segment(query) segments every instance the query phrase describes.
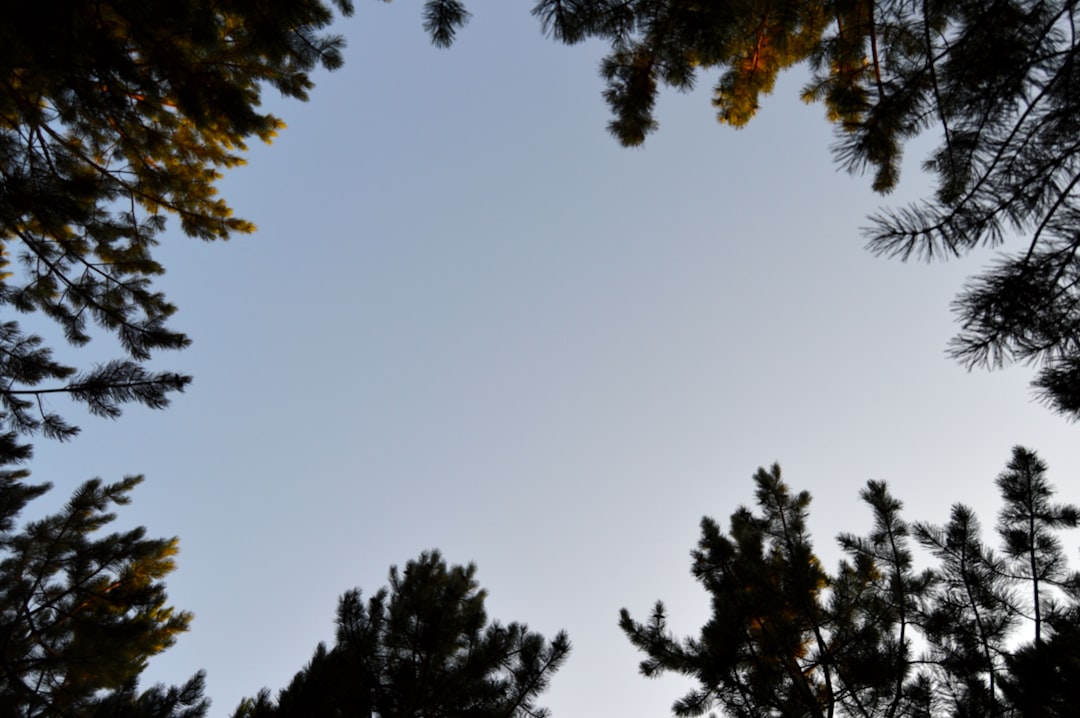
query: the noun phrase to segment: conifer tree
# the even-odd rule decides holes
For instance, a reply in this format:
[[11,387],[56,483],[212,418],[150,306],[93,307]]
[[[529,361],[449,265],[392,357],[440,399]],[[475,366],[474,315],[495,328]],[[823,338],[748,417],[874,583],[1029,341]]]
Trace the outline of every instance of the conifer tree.
[[408,563],[403,572],[391,567],[389,589],[383,588],[365,602],[359,590],[348,591],[339,601],[336,643],[330,650],[320,643],[311,661],[274,700],[265,689],[254,699],[246,699],[233,715],[237,718],[543,718],[549,714],[535,702],[568,655],[571,645],[562,631],[550,642],[520,623],[489,623],[484,608],[485,593],[475,581],[475,566],[448,566],[436,550]]
[[1046,619],[1053,630],[1050,637],[1038,643],[1028,643],[1006,657],[1008,673],[1002,677],[1001,688],[1017,715],[1027,718],[1054,718],[1074,715],[1080,700],[1080,612],[1074,604],[1068,612],[1053,615]]
[[[14,436],[38,434],[64,439],[78,430],[47,405],[50,394],[66,394],[98,415],[116,417],[124,403],[138,402],[157,409],[190,381],[186,375],[149,370],[144,364],[155,351],[187,347],[189,338],[166,324],[176,308],[153,286],[153,278],[166,270],[152,255],[171,215],[185,234],[208,241],[254,230],[252,223],[236,217],[215,189],[221,170],[238,165],[250,139],[269,142],[283,123],[258,107],[264,85],[302,101],[313,86],[308,73],[318,65],[333,69],[341,64],[342,38],[319,33],[334,17],[323,0],[288,0],[270,3],[192,0],[61,1],[12,3],[0,25],[0,205],[0,308],[47,317],[58,324],[70,345],[83,346],[98,332],[118,339],[123,355],[98,366],[81,368],[56,359],[40,335],[11,319],[0,323],[0,429]],[[351,0],[333,0],[340,13],[351,13]],[[17,449],[19,443],[6,440],[5,449]]]
[[16,520],[26,505],[49,489],[48,485],[28,485],[26,470],[0,470],[0,718],[201,718],[207,709],[201,672],[180,686],[138,689],[138,678],[149,658],[174,644],[177,634],[187,630],[191,615],[168,606],[163,579],[174,567],[177,539],[149,539],[142,528],[104,535],[98,533],[115,518],[110,507],[128,503],[130,491],[142,480],[134,476],[111,485],[95,480],[84,483],[59,513],[16,527]]
[[[894,718],[909,716],[1068,716],[1075,712],[1080,665],[1080,575],[1067,571],[1055,531],[1075,526],[1076,507],[1054,503],[1044,466],[1034,453],[1017,446],[1007,470],[997,479],[1004,503],[998,524],[1004,552],[999,556],[983,543],[979,522],[970,508],[956,504],[946,525],[908,524],[900,516],[902,506],[882,482],[870,481],[860,495],[875,517],[872,531],[864,537],[843,533],[838,539],[846,557],[832,575],[819,565],[806,529],[809,494],[792,494],[775,467],[755,474],[757,512],[742,507],[732,514],[727,536],[711,518],[702,521],[702,537],[693,557],[692,573],[711,595],[712,616],[696,638],[678,639],[668,630],[666,609],[658,602],[647,623],[639,623],[624,609],[619,623],[631,642],[646,655],[640,669],[648,677],[670,671],[691,677],[699,686],[673,704],[676,716],[699,716],[717,708],[733,718],[852,716]],[[935,565],[921,573],[914,569],[913,542],[927,550]],[[1030,628],[1029,641],[1019,632]]]
[[[822,102],[837,131],[835,158],[848,171],[872,170],[874,189],[885,194],[897,185],[905,143],[918,135],[931,132],[939,141],[923,166],[936,177],[936,192],[919,203],[875,214],[867,234],[871,251],[896,257],[949,258],[1016,239],[1016,248],[967,283],[954,304],[961,328],[949,351],[967,367],[998,367],[1015,361],[1039,365],[1034,389],[1055,411],[1080,419],[1080,237],[1080,82],[1077,32],[1080,10],[1072,0],[956,0],[949,2],[877,0],[536,0],[533,11],[552,38],[570,45],[594,37],[610,46],[601,66],[605,98],[613,114],[608,130],[624,145],[638,145],[658,127],[654,111],[661,86],[690,90],[702,73],[714,73],[713,104],[720,122],[739,128],[751,120],[781,71],[806,64],[812,74],[801,95],[807,102]],[[427,15],[436,43],[446,44],[467,16],[457,0],[432,0],[431,5],[448,10]]]
[[1051,601],[1048,606],[1046,593],[1048,588],[1067,589],[1076,579],[1067,572],[1067,562],[1059,540],[1055,532],[1063,528],[1075,528],[1080,522],[1080,513],[1075,506],[1052,503],[1054,492],[1045,475],[1047,466],[1032,452],[1017,446],[1007,469],[995,481],[1006,503],[999,514],[998,527],[1010,575],[1031,583],[1031,610],[1035,645],[1042,644],[1042,627],[1045,620],[1055,620],[1055,607]]

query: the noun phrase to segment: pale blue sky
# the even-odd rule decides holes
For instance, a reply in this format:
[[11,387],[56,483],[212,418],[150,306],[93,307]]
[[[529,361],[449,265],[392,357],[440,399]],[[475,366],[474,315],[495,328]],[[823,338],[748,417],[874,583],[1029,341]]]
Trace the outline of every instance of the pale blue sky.
[[[350,41],[343,70],[320,74],[310,104],[267,102],[290,126],[271,147],[253,147],[250,164],[222,182],[223,194],[260,232],[225,244],[205,245],[171,231],[159,255],[170,271],[160,285],[181,309],[174,323],[195,338],[192,349],[159,362],[195,374],[194,386],[166,412],[130,411],[118,422],[86,420],[82,437],[64,446],[39,442],[34,476],[57,483],[56,502],[81,478],[147,474],[121,520],[181,538],[180,569],[168,580],[172,603],[197,615],[190,633],[152,665],[145,680],[177,682],[205,667],[214,717],[228,716],[242,696],[282,687],[332,632],[337,597],[355,585],[370,593],[385,583],[387,569],[435,546],[452,562],[476,561],[494,619],[524,621],[548,635],[567,628],[575,650],[542,702],[559,718],[662,718],[680,691],[679,683],[638,678],[637,657],[616,627],[619,607],[643,617],[658,597],[668,602],[676,631],[694,632],[704,621],[708,600],[687,573],[702,514],[723,520],[750,497],[754,469],[779,460],[791,485],[812,491],[819,552],[833,566],[835,533],[869,529],[856,493],[868,478],[885,478],[908,505],[908,518],[943,522],[953,501],[972,503],[990,527],[997,508],[992,482],[1018,442],[1040,451],[1065,499],[1080,502],[1078,430],[1031,400],[1028,369],[968,374],[943,355],[954,328],[948,305],[965,278],[994,256],[990,251],[949,265],[902,264],[867,255],[858,229],[881,202],[864,179],[836,173],[828,152],[832,139],[821,108],[798,103],[799,78],[786,78],[749,128],[737,132],[714,123],[705,78],[699,93],[663,95],[658,108],[661,130],[640,150],[621,149],[605,132],[598,45],[564,48],[542,38],[527,3],[472,2],[473,20],[449,52],[431,48],[421,28],[419,3],[360,3],[355,17],[336,26]],[[915,153],[893,203],[925,193]]]

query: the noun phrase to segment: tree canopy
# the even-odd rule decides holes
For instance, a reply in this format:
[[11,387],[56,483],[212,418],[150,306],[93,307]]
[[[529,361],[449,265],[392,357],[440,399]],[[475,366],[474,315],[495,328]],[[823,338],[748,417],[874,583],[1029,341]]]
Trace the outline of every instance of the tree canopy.
[[[10,319],[0,323],[0,409],[8,457],[26,456],[29,449],[15,441],[18,435],[70,436],[78,430],[44,403],[49,394],[65,393],[99,416],[117,416],[122,404],[135,401],[156,408],[167,404],[170,392],[182,390],[191,378],[176,372],[151,371],[144,365],[155,351],[187,347],[190,338],[166,324],[177,308],[154,288],[153,278],[166,270],[152,255],[171,214],[186,235],[210,241],[252,231],[253,224],[235,216],[215,188],[222,170],[243,163],[242,154],[251,138],[269,142],[283,122],[259,109],[264,84],[291,98],[305,99],[313,84],[308,73],[318,65],[332,69],[342,64],[342,38],[319,33],[334,17],[322,0],[294,0],[257,4],[228,0],[111,0],[91,3],[67,0],[47,3],[20,3],[8,9],[0,31],[0,259],[0,306],[44,316],[58,324],[68,342],[78,347],[92,340],[94,326],[119,341],[121,356],[100,365],[80,368],[58,359],[41,335]],[[351,0],[333,0],[340,13],[352,12]]]
[[174,569],[177,539],[148,539],[143,528],[103,535],[99,534],[115,517],[110,508],[128,503],[131,490],[142,480],[133,476],[111,485],[95,480],[84,483],[60,512],[17,527],[15,522],[25,506],[50,487],[26,484],[26,470],[0,470],[0,718],[25,718],[66,716],[88,718],[202,718],[207,708],[201,673],[178,687],[155,686],[140,692],[137,680],[150,658],[173,644],[178,634],[187,630],[191,616],[168,605],[163,578]]
[[[953,304],[961,327],[949,353],[968,367],[998,367],[1014,362],[1037,364],[1036,393],[1058,412],[1080,419],[1080,166],[1080,90],[1075,3],[1065,0],[972,0],[909,2],[902,0],[746,0],[536,0],[533,10],[547,34],[568,45],[594,37],[610,46],[600,68],[613,117],[608,129],[623,145],[638,145],[659,126],[654,111],[661,86],[690,90],[704,71],[717,74],[712,97],[719,121],[738,128],[750,121],[781,71],[804,64],[811,73],[801,95],[807,102],[822,102],[837,131],[835,158],[848,171],[872,170],[874,189],[885,193],[897,186],[905,143],[923,133],[935,136],[938,143],[923,164],[936,180],[935,194],[914,205],[878,212],[866,232],[872,252],[902,258],[942,259],[964,255],[979,247],[1001,247],[1014,238],[1018,246],[968,282]],[[430,0],[426,24],[436,44],[447,44],[467,16],[459,0]]]
[[[953,505],[947,525],[909,524],[901,515],[902,504],[882,481],[869,481],[860,495],[873,514],[873,528],[868,535],[841,534],[838,541],[846,557],[832,574],[817,560],[806,524],[810,494],[791,492],[776,465],[755,475],[757,511],[743,507],[732,514],[727,535],[713,519],[702,520],[702,537],[693,555],[692,573],[710,594],[713,614],[696,638],[680,639],[669,633],[665,606],[658,602],[647,622],[638,622],[624,609],[619,623],[631,642],[646,655],[640,670],[648,677],[672,671],[693,678],[698,686],[673,705],[677,716],[699,716],[717,707],[732,717],[919,716],[1072,716],[1080,690],[1080,574],[1069,570],[1056,532],[1080,523],[1080,508],[1054,502],[1044,463],[1031,451],[1017,446],[1005,471],[996,479],[1004,504],[996,527],[1003,549],[999,555],[984,543],[978,519],[966,505]],[[912,543],[926,550],[932,568],[917,570]]]
[[355,718],[544,718],[548,713],[535,702],[570,652],[570,642],[562,631],[550,641],[519,623],[488,622],[484,606],[486,594],[475,581],[476,565],[448,566],[436,550],[408,562],[403,572],[391,567],[389,589],[383,588],[365,602],[358,589],[347,592],[339,602],[336,643],[330,650],[320,643],[311,661],[273,701],[265,689],[254,699],[245,700],[235,714],[236,718],[316,718],[336,716]]

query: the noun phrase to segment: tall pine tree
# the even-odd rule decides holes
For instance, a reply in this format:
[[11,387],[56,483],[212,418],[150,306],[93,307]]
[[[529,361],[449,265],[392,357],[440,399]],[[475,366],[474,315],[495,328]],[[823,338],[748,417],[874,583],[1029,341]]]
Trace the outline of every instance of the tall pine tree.
[[548,713],[535,702],[570,652],[569,638],[562,632],[549,641],[523,624],[488,622],[484,604],[486,594],[475,581],[475,566],[448,566],[436,550],[407,563],[403,571],[391,568],[390,585],[363,602],[359,589],[347,592],[339,602],[336,643],[330,650],[320,643],[310,662],[274,700],[265,689],[254,699],[246,699],[234,714],[235,718],[504,718],[544,718]]

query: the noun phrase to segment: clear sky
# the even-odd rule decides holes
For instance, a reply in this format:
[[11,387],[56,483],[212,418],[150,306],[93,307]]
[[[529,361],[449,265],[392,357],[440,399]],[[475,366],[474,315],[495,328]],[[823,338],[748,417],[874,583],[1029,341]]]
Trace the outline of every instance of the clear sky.
[[195,374],[194,385],[165,412],[130,410],[117,422],[85,419],[82,436],[66,445],[38,441],[34,478],[56,482],[58,502],[83,478],[146,474],[120,521],[181,539],[180,567],[167,581],[173,605],[195,613],[192,631],[152,663],[143,680],[178,682],[206,668],[214,718],[265,686],[277,691],[332,634],[337,598],[354,585],[369,594],[386,583],[386,570],[436,546],[454,563],[477,562],[492,618],[524,622],[549,636],[565,627],[575,650],[541,701],[559,718],[663,718],[684,684],[639,678],[636,655],[616,626],[621,606],[644,618],[657,598],[667,601],[678,633],[696,632],[707,616],[707,597],[687,573],[701,515],[726,518],[751,496],[755,468],[779,461],[790,484],[815,495],[811,522],[822,558],[835,565],[835,533],[870,529],[856,493],[868,478],[888,479],[912,520],[945,521],[953,501],[972,504],[990,529],[998,509],[993,483],[1017,443],[1039,451],[1064,499],[1080,503],[1078,429],[1032,401],[1029,368],[968,373],[943,353],[955,327],[948,305],[966,278],[995,257],[990,250],[947,265],[905,264],[868,255],[859,231],[874,208],[913,200],[928,190],[914,149],[898,192],[884,199],[869,191],[869,179],[837,173],[828,151],[833,139],[822,108],[798,102],[799,76],[785,78],[748,128],[737,132],[713,121],[707,76],[694,94],[665,93],[657,110],[662,129],[642,149],[624,150],[606,134],[598,44],[566,48],[544,39],[527,3],[472,1],[473,19],[451,50],[432,49],[421,28],[419,2],[360,3],[355,17],[335,26],[350,42],[343,70],[320,74],[309,104],[266,101],[290,126],[271,147],[253,146],[249,163],[222,182],[223,195],[260,231],[224,244],[204,244],[171,230],[159,253],[169,272],[160,285],[180,308],[174,325],[192,335],[195,345],[158,363]]

